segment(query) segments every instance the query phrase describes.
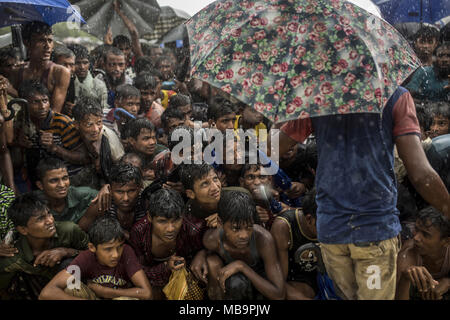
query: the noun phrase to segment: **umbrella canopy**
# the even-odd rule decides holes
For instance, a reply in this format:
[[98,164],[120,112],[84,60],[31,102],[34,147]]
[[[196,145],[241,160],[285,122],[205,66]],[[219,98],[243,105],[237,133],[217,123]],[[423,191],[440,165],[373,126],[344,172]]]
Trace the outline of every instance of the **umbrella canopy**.
[[[191,17],[189,14],[181,10],[173,8],[169,6],[162,6],[160,14],[158,19],[154,26],[154,32],[144,35],[144,38],[148,40],[155,40],[159,39],[169,32],[169,31],[178,26],[184,22]],[[177,40],[181,40],[184,38],[176,39]]]
[[394,91],[420,64],[412,49],[404,38],[387,22],[348,2],[337,0],[269,0],[241,1],[221,0],[212,3],[187,22],[191,56],[191,75],[221,89],[254,108],[272,121],[279,122],[305,117],[335,114],[367,112],[380,112]]
[[174,42],[178,40],[183,40],[188,38],[187,30],[185,24],[181,24],[176,27],[172,29],[163,36],[158,42],[159,43],[165,43]]
[[379,6],[383,17],[390,23],[393,25],[406,22],[426,22],[432,24],[434,24],[440,20],[450,15],[450,0],[374,0],[374,3]]
[[79,12],[73,8],[67,0],[0,0],[0,28],[17,24],[21,24],[32,21],[41,21],[51,25],[60,22],[85,23]]
[[[102,39],[110,26],[114,36],[120,34],[129,35],[128,30],[119,16],[114,10],[113,4],[114,0],[73,0],[72,3],[76,4],[80,9],[81,13],[88,23],[82,29]],[[120,9],[135,25],[140,35],[153,32],[154,23],[157,21],[160,13],[160,8],[156,0],[119,0],[121,6]]]

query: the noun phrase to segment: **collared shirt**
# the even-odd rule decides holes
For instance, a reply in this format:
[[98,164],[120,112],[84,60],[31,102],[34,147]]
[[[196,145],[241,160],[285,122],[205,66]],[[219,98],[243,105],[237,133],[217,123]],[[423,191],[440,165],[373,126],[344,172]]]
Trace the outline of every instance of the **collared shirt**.
[[383,110],[383,114],[353,114],[324,116],[287,122],[281,129],[285,134],[298,141],[303,141],[313,130],[316,136],[318,155],[318,163],[316,173],[317,228],[319,242],[331,244],[344,244],[381,241],[397,236],[401,229],[398,216],[396,179],[394,169],[394,149],[395,139],[400,136],[412,134],[420,136],[420,129],[415,110],[414,102],[409,92],[404,87],[399,87],[390,98]]
[[7,215],[7,210],[11,203],[14,201],[15,197],[13,190],[4,185],[0,185],[0,242],[10,230],[14,230],[14,226],[12,222]]
[[89,187],[78,187],[70,186],[68,192],[66,199],[66,205],[62,213],[60,213],[50,209],[55,221],[71,221],[75,223],[78,223],[90,205],[92,200],[98,195],[98,191]]
[[[46,277],[50,280],[58,272],[58,265],[52,268],[39,265],[34,268],[33,263],[35,257],[26,237],[20,234],[14,246],[20,251],[13,257],[5,257],[0,259],[0,289],[6,289],[10,282],[17,272],[22,272],[33,275],[40,275]],[[48,250],[61,247],[66,248],[70,248],[78,250],[84,250],[88,248],[89,239],[86,233],[80,229],[80,227],[72,222],[65,221],[67,222],[55,222],[56,232],[54,236],[50,239],[49,248]]]

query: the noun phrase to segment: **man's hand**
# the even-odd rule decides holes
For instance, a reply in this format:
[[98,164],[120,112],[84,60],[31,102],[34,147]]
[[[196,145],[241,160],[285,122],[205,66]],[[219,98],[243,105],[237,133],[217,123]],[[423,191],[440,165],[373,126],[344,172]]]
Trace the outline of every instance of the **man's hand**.
[[207,282],[208,268],[206,260],[206,254],[205,250],[200,250],[196,255],[192,261],[190,267],[191,271],[192,271],[196,278],[207,284]]
[[99,191],[97,195],[91,202],[92,203],[98,202],[98,210],[99,212],[103,212],[107,210],[111,207],[112,198],[110,185],[109,184],[105,184]]
[[40,130],[40,144],[45,148],[48,150],[51,149],[54,144],[53,133]]
[[216,213],[205,218],[206,223],[209,228],[217,228],[218,222],[218,214]]
[[2,242],[1,244],[0,242],[0,257],[12,257],[16,254],[18,253],[18,249],[10,245],[6,244]]
[[117,0],[113,2],[113,7],[115,11],[115,12],[119,13],[121,11],[120,8],[120,4]]
[[35,267],[39,265],[50,267],[54,267],[55,265],[60,263],[62,259],[66,256],[67,252],[64,248],[54,248],[56,249],[46,250],[40,253],[36,258],[34,264]]
[[17,143],[18,143],[20,147],[28,149],[32,148],[33,145],[31,141],[27,135],[25,135],[21,130],[18,135],[18,138]]
[[93,291],[97,297],[103,298],[107,298],[103,290],[104,288],[102,285],[94,283],[95,282],[89,281],[88,280],[87,285],[92,291]]
[[441,300],[443,299],[443,295],[448,292],[450,284],[450,279],[448,278],[442,278],[438,283],[435,287],[435,288],[425,293],[428,294],[424,297],[423,293],[421,297],[425,300]]
[[419,292],[426,292],[430,291],[435,288],[438,283],[437,281],[433,279],[433,278],[426,268],[422,266],[410,266],[406,271],[413,286],[416,286]]
[[237,273],[242,271],[242,267],[243,267],[242,261],[238,260],[236,260],[222,268],[219,272],[218,275],[218,281],[220,286],[225,293],[225,281],[231,276]]
[[306,189],[305,185],[299,182],[292,182],[291,187],[289,190],[285,191],[285,193],[290,199],[294,199],[299,197],[303,195],[306,191]]
[[106,35],[105,33],[104,40],[104,44],[110,45],[114,44],[113,43],[112,28],[110,27],[109,26]]
[[178,270],[184,267],[185,265],[185,258],[173,255],[172,255],[168,261],[167,260],[166,264],[168,268],[171,272]]
[[268,221],[270,217],[270,211],[262,207],[257,205],[256,207],[256,211],[259,217],[261,222],[264,223]]

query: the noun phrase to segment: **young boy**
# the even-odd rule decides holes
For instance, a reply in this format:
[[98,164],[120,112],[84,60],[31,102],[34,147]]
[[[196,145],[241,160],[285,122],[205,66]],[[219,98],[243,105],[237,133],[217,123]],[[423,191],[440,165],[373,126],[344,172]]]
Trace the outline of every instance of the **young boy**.
[[286,299],[291,300],[306,300],[313,299],[318,291],[317,282],[317,270],[305,268],[295,261],[295,254],[298,248],[307,243],[317,243],[316,216],[315,191],[313,190],[306,194],[302,203],[304,208],[285,211],[275,218],[270,231],[275,241],[277,251],[286,285]]
[[162,288],[168,283],[172,271],[177,270],[189,264],[196,253],[203,248],[202,239],[205,229],[203,226],[191,221],[190,217],[184,215],[184,203],[182,197],[177,191],[170,189],[160,189],[151,195],[149,201],[150,205],[146,217],[136,223],[131,232],[129,242],[135,251],[140,263],[144,266],[144,270],[150,281],[154,292],[154,297],[162,297]]
[[45,199],[35,191],[19,196],[8,209],[8,215],[20,235],[14,245],[18,250],[13,256],[0,258],[0,291],[8,288],[14,292],[8,292],[14,297],[24,285],[24,281],[32,286],[36,284],[40,291],[45,284],[54,276],[67,261],[77,255],[79,251],[88,248],[88,236],[74,222],[56,222],[45,203]]
[[138,119],[131,123],[132,125],[129,132],[129,136],[128,140],[131,147],[132,151],[140,155],[144,160],[144,166],[146,167],[153,159],[157,154],[167,149],[166,147],[157,143],[156,136],[156,130],[154,125],[147,119]]
[[141,95],[139,115],[143,115],[153,123],[156,127],[160,127],[161,123],[161,114],[165,111],[162,105],[156,101],[159,95],[160,89],[160,84],[158,79],[149,73],[145,72],[138,75],[134,82],[134,86],[139,90]]
[[[77,258],[73,260],[70,266],[65,270],[60,271],[45,287],[40,294],[39,299],[46,300],[77,300],[102,298],[103,299],[136,299],[147,300],[152,298],[152,290],[147,278],[131,247],[124,243],[125,237],[122,229],[117,220],[105,216],[96,220],[89,231],[89,249],[81,252]],[[73,288],[67,284],[72,284]]]
[[218,221],[218,228],[209,230],[204,234],[203,243],[205,247],[211,254],[207,256],[208,274],[208,293],[210,299],[252,300],[258,298],[262,298],[274,300],[280,300],[285,298],[285,284],[280,264],[278,260],[274,240],[270,232],[258,225],[254,224],[255,206],[249,195],[241,192],[231,191],[223,194],[218,205],[219,216]]

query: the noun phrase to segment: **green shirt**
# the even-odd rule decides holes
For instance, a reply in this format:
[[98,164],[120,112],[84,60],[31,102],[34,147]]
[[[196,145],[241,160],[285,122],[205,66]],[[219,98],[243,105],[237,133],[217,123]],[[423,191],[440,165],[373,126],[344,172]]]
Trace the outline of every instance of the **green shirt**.
[[[14,243],[19,252],[13,257],[4,257],[0,258],[0,290],[6,289],[17,272],[23,272],[32,275],[39,275],[47,277],[50,281],[57,272],[58,270],[58,265],[52,268],[39,265],[34,268],[33,263],[35,259],[30,246],[26,237],[20,234],[17,241]],[[49,249],[59,248],[59,247],[76,249],[77,250],[86,250],[88,247],[89,239],[86,233],[79,228],[80,227],[72,222],[67,221],[65,222],[55,222],[56,232],[54,236],[50,240],[50,244]]]
[[66,206],[61,214],[60,213],[50,209],[55,221],[71,221],[77,224],[89,207],[92,200],[98,195],[98,191],[89,187],[76,187],[70,186],[68,192],[66,200]]

